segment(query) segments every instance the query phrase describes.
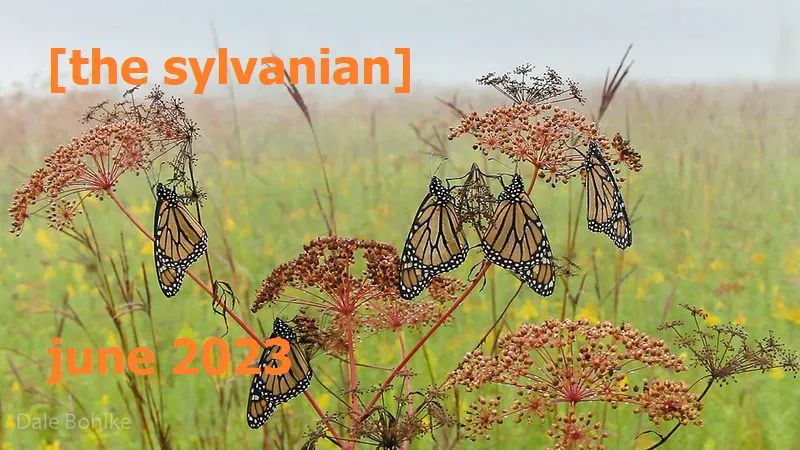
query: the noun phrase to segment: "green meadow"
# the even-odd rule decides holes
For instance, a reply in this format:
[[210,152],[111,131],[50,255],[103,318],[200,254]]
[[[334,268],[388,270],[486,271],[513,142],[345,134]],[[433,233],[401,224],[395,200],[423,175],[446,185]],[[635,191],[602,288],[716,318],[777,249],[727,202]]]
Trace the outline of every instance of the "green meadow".
[[[541,298],[524,286],[509,311],[507,327],[564,316],[626,323],[672,344],[672,333],[656,329],[665,320],[692,320],[679,302],[705,308],[708,324],[737,323],[758,339],[772,330],[788,346],[800,350],[800,203],[800,136],[800,90],[797,86],[717,85],[645,85],[626,81],[601,123],[602,134],[622,133],[642,156],[643,169],[620,184],[633,220],[633,247],[620,253],[606,236],[588,232],[582,205],[574,258],[577,275],[568,281],[574,294],[588,271],[577,305],[566,299],[561,281],[552,297]],[[145,439],[136,425],[126,430],[64,429],[34,429],[19,417],[111,415],[137,420],[137,404],[156,404],[172,448],[298,448],[318,417],[303,395],[283,404],[262,430],[249,430],[244,414],[252,376],[232,373],[246,353],[234,340],[248,336],[230,319],[224,339],[232,348],[230,369],[221,374],[172,375],[171,370],[185,357],[186,349],[172,347],[176,337],[193,338],[199,345],[226,332],[224,320],[213,312],[209,296],[187,277],[178,296],[165,299],[155,282],[152,243],[107,199],[86,201],[86,212],[75,221],[80,230],[91,220],[102,255],[102,265],[76,241],[50,228],[41,218],[29,221],[18,238],[8,232],[0,238],[0,290],[3,294],[0,378],[0,442],[2,449],[163,448],[167,444]],[[202,209],[214,278],[229,281],[240,301],[234,308],[246,323],[268,336],[274,316],[293,317],[292,307],[249,312],[257,288],[276,266],[297,256],[312,238],[328,234],[314,192],[327,213],[328,202],[312,135],[298,107],[283,99],[239,104],[199,97],[186,99],[188,115],[197,122],[203,137],[196,143],[197,177],[209,196]],[[357,97],[334,103],[308,98],[333,193],[337,235],[388,242],[401,249],[413,216],[428,187],[431,171],[439,162],[408,124],[415,123],[425,136],[444,135],[459,119],[431,95],[392,96],[380,101]],[[684,426],[662,448],[691,449],[800,449],[800,386],[789,372],[739,374],[736,383],[714,387],[704,399],[703,426]],[[19,94],[0,98],[0,157],[3,163],[0,190],[8,205],[13,192],[56,146],[81,133],[80,114],[99,99],[93,94],[43,99]],[[480,284],[411,362],[415,390],[440,382],[476,344],[520,285],[511,274],[493,267],[484,288]],[[64,375],[61,383],[47,384],[52,363],[47,351],[58,334],[64,347],[89,348],[120,346],[124,338],[157,351],[159,375],[150,375],[155,398],[136,401],[129,376],[113,374]],[[580,182],[554,188],[537,181],[532,194],[556,256],[563,255],[581,193]],[[604,409],[600,404],[596,412],[611,435],[603,442],[608,449],[645,448],[657,441],[654,434],[636,435],[653,428],[644,415],[632,415],[630,406]],[[490,440],[462,441],[456,449],[543,448],[553,443],[545,434],[548,424],[507,421],[494,429]],[[323,410],[338,411],[344,365],[321,354],[311,361],[316,374],[309,391]],[[144,175],[125,174],[116,193],[140,223],[152,228],[154,199]],[[472,148],[472,141],[464,136],[445,145],[451,159],[439,168],[440,177],[462,176],[474,161],[493,173],[510,171]],[[372,365],[394,367],[402,358],[396,335],[385,332],[356,343],[359,360]],[[461,91],[458,104],[468,110],[470,101],[479,113],[507,101],[489,89]],[[111,292],[119,314],[126,309],[126,289],[135,303],[150,305],[150,316],[138,309],[111,318],[103,296]],[[359,378],[363,389],[384,381],[387,372],[359,368]],[[587,114],[596,111],[600,90],[586,86],[587,105],[563,104]],[[462,418],[475,394],[462,391],[458,403],[451,397],[444,402]],[[411,449],[444,448],[439,431],[411,443]],[[482,255],[474,249],[464,264],[449,275],[465,280]],[[672,376],[690,383],[705,375],[700,367]],[[191,267],[203,279],[209,279],[204,258]],[[123,273],[121,260],[127,262],[127,283],[119,284],[114,272]],[[422,333],[406,331],[406,342],[412,346]],[[526,182],[531,178],[531,166],[520,166]],[[493,387],[480,392],[488,396],[503,391]],[[469,230],[470,245],[480,240]],[[335,448],[321,440],[318,449]],[[200,367],[199,354],[189,366]]]

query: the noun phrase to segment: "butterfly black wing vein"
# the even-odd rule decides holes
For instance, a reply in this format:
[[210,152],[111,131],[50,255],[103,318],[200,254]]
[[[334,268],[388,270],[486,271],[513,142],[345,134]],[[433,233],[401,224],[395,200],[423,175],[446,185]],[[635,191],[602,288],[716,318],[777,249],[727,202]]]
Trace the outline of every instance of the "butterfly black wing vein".
[[530,198],[525,191],[523,182],[519,174],[515,174],[510,185],[506,186],[498,198],[498,203],[490,225],[481,242],[481,246],[487,258],[499,266],[510,271],[531,287],[533,291],[543,296],[548,296],[553,293],[555,285],[555,266],[550,245],[538,213]]
[[618,248],[624,249],[632,245],[632,235],[630,222],[624,201],[612,171],[602,154],[599,145],[594,141],[589,141],[588,152],[585,156],[584,167],[586,171],[587,201],[587,226],[590,231],[607,235]]
[[452,195],[439,178],[434,176],[431,180],[428,193],[419,206],[403,249],[399,278],[399,290],[402,297],[406,299],[414,298],[425,289],[434,276],[453,270],[463,263],[469,250],[469,246]]
[[154,221],[154,257],[157,276],[162,292],[168,297],[174,296],[180,289],[184,276],[185,270],[200,258],[207,248],[207,233],[201,224],[193,217],[179,197],[174,191],[159,183],[157,187],[157,198]]
[[307,390],[313,377],[313,373],[303,350],[298,343],[296,336],[291,327],[277,317],[274,322],[274,329],[270,338],[280,337],[286,340],[291,346],[287,356],[290,362],[289,371],[281,375],[270,375],[263,372],[265,367],[276,367],[280,364],[279,360],[272,358],[273,352],[277,350],[279,346],[272,346],[263,350],[258,364],[261,374],[254,375],[251,385],[247,410],[247,420],[250,427],[255,429],[264,425],[280,404],[286,402],[299,395]]

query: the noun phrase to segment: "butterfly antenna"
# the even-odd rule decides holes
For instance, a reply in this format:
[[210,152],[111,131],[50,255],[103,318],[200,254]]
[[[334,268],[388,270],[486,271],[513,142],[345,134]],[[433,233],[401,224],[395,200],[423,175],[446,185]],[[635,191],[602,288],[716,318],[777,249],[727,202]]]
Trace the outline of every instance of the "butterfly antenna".
[[574,151],[581,155],[581,156],[585,158],[586,156],[586,154],[579,149],[578,146],[570,145],[565,141],[564,140],[564,144],[566,148]]
[[[280,318],[283,314],[286,309],[290,304],[291,303],[286,303],[282,309],[278,312],[277,317],[277,318]],[[276,317],[273,317],[273,322],[274,320]]]
[[[468,274],[468,278],[467,278],[470,282],[474,281],[473,274],[475,270],[478,266],[482,266],[485,260],[481,260],[473,266],[470,270]],[[472,248],[476,248],[476,247],[481,244],[477,244]]]
[[519,162],[516,162],[513,169],[508,165],[497,159],[490,156],[487,160],[493,161],[498,163],[503,166],[512,171],[512,173],[499,173],[498,179],[505,190],[506,186],[502,178],[502,174],[508,177],[513,178],[514,174],[518,174],[518,168]]
[[430,153],[429,156],[429,167],[430,177],[433,178],[433,177],[438,171],[444,163],[450,159],[449,157],[442,157],[441,160],[434,170],[433,167],[433,158],[435,155],[434,153]]
[[156,194],[156,187],[160,182],[162,170],[164,165],[169,163],[161,161],[158,166],[157,174],[155,171],[151,171],[153,174],[154,179],[152,180],[152,184],[148,176],[148,182],[155,198]]
[[486,277],[482,277],[482,281],[481,286],[479,289],[479,292],[483,292],[484,288],[486,287],[487,281]]
[[[492,161],[497,163],[508,169],[514,173],[517,173],[516,166],[515,168],[511,168],[510,166],[496,158],[492,157],[488,157],[486,161]],[[503,175],[511,177],[513,177],[513,174],[505,173],[501,173],[498,175]],[[502,178],[500,178],[500,179],[502,183]]]
[[507,168],[508,169],[513,171],[515,169],[513,169],[509,166],[503,162],[498,159],[494,157],[490,157],[486,159],[488,160],[486,161],[493,161]]
[[501,313],[495,321],[490,329],[486,332],[477,345],[472,351],[473,352],[483,345],[488,337],[501,321],[515,299],[523,287],[524,283],[521,283],[519,287],[509,301]]
[[451,181],[462,180],[466,178],[464,184],[456,185],[461,187],[479,183],[480,177],[490,178],[498,180],[502,180],[501,175],[489,174],[483,172],[477,163],[473,162],[472,166],[470,167],[469,171],[460,177],[446,178],[449,187]]

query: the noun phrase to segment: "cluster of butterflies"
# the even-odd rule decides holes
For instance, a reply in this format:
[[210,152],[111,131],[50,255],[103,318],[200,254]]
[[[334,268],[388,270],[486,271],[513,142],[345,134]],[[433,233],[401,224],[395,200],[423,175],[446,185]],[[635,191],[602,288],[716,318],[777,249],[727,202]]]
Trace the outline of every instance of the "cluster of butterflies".
[[[521,176],[515,173],[507,186],[500,176],[486,175],[474,164],[467,176],[467,184],[483,177],[498,178],[503,186],[489,226],[482,237],[480,245],[487,259],[517,276],[535,292],[543,296],[552,295],[555,285],[555,265],[550,245],[538,213],[527,193]],[[428,286],[433,277],[453,270],[464,262],[470,247],[466,239],[457,205],[451,191],[457,186],[445,187],[441,179],[433,176],[426,196],[418,209],[402,253],[399,281],[400,295],[406,299],[413,299]],[[157,187],[154,230],[154,254],[158,283],[165,296],[172,297],[179,292],[186,270],[207,251],[207,233],[203,226],[189,211],[175,190],[158,183]],[[281,319],[275,318],[271,338],[281,337],[290,343],[290,370],[282,375],[269,375],[264,372],[264,367],[277,367],[280,362],[271,356],[278,350],[277,346],[264,349],[258,362],[260,374],[253,376],[247,407],[247,423],[254,430],[264,425],[278,406],[306,391],[313,375],[307,356],[298,343],[294,330]],[[619,248],[624,249],[632,244],[630,222],[625,205],[614,176],[597,143],[591,141],[583,165],[586,172],[588,230],[608,235]]]
[[[403,249],[399,277],[399,293],[405,299],[412,299],[421,293],[435,276],[454,270],[465,261],[470,246],[467,242],[461,218],[462,214],[451,191],[481,177],[498,178],[504,188],[497,199],[490,225],[482,237],[480,244],[487,260],[511,272],[539,295],[549,296],[554,292],[556,268],[549,242],[539,215],[525,189],[522,178],[518,173],[513,175],[510,184],[506,185],[500,176],[484,174],[474,163],[465,184],[445,187],[441,179],[433,175],[429,187],[429,191],[418,209]],[[633,244],[629,217],[615,178],[597,143],[590,140],[582,165],[586,173],[587,201],[587,226],[590,231],[605,234],[622,250]]]
[[[179,292],[186,270],[201,257],[207,249],[207,233],[203,226],[190,212],[176,191],[159,183],[156,188],[156,199],[154,233],[154,249],[156,273],[159,285],[165,296],[172,297]],[[304,392],[308,389],[313,373],[305,353],[298,343],[294,330],[285,322],[276,317],[273,326],[273,332],[270,338],[280,337],[289,342],[290,348],[287,356],[290,366],[289,371],[281,375],[269,375],[264,372],[264,367],[279,367],[280,361],[272,357],[278,350],[279,346],[272,346],[264,349],[258,362],[260,374],[254,376],[251,385],[247,407],[247,422],[251,428],[256,429],[264,425],[279,405],[286,402]]]

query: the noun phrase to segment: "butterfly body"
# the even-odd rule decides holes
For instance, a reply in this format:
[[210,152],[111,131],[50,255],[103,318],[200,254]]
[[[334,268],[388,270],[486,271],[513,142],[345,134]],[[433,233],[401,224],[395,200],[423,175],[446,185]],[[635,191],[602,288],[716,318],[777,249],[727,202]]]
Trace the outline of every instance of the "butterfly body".
[[157,187],[154,226],[154,251],[156,272],[160,287],[165,296],[171,297],[177,294],[180,289],[186,270],[201,257],[207,248],[207,233],[203,226],[190,213],[176,192],[159,183]]
[[313,377],[313,372],[303,350],[298,344],[296,335],[290,326],[277,317],[274,322],[273,332],[270,338],[281,338],[287,341],[289,345],[287,356],[290,363],[289,371],[281,375],[272,375],[265,373],[264,369],[269,367],[274,368],[281,364],[285,363],[274,357],[280,346],[271,346],[264,349],[258,363],[260,372],[252,380],[247,408],[247,419],[249,427],[256,429],[264,425],[280,404],[288,401],[307,390]]
[[400,263],[399,286],[400,296],[406,299],[413,299],[426,288],[434,276],[453,270],[463,263],[469,250],[469,246],[452,195],[439,178],[434,176],[431,180],[428,193],[419,207],[405,243]]
[[599,145],[594,141],[589,141],[588,152],[585,156],[584,167],[586,171],[587,201],[587,226],[590,231],[607,235],[618,248],[624,249],[632,245],[632,235],[630,222],[625,204],[617,183],[609,166],[602,154]]
[[499,266],[514,273],[517,277],[530,286],[533,291],[543,296],[548,296],[553,293],[555,285],[555,266],[550,245],[538,213],[531,200],[525,191],[523,182],[519,174],[515,174],[511,182],[498,197],[498,204],[488,229],[481,242],[481,246],[487,258]]

